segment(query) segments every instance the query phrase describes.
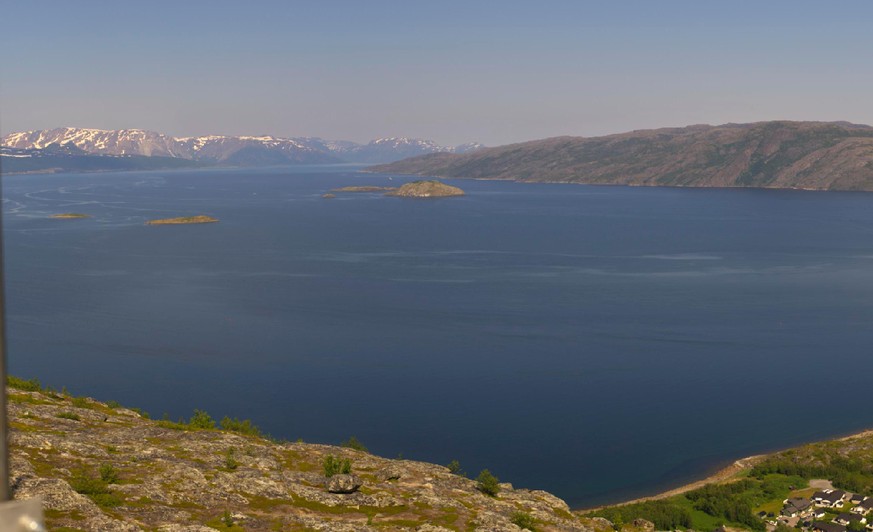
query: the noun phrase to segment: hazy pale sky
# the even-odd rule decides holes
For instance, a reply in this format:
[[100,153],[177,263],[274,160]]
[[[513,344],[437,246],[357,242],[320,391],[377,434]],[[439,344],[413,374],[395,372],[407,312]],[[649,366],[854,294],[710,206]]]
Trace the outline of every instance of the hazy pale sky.
[[644,128],[777,119],[873,121],[873,1],[714,1],[475,1],[205,1],[3,1],[0,5],[0,132],[60,127],[146,128],[178,136],[201,134],[266,134],[364,141],[381,136],[415,136],[447,144],[477,141],[490,145],[561,135],[596,135]]

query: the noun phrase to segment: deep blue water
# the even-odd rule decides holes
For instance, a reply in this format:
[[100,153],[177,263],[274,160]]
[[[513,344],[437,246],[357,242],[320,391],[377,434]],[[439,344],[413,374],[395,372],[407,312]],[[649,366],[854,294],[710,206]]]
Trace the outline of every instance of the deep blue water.
[[[360,184],[400,184],[405,178],[355,173],[352,167],[3,177],[11,371],[72,392],[141,407],[155,415],[188,416],[194,408],[250,419],[277,437],[336,443],[354,434],[375,453],[445,463],[456,458],[473,475],[484,467],[518,486],[551,490],[578,507],[659,491],[707,473],[738,457],[873,426],[870,410],[873,333],[873,194],[750,190],[690,190],[458,181],[468,196],[441,200],[409,200],[362,193],[320,198],[331,187]],[[146,219],[201,213],[219,217],[218,225],[145,227]],[[93,214],[92,220],[52,220],[49,214],[68,211]]]

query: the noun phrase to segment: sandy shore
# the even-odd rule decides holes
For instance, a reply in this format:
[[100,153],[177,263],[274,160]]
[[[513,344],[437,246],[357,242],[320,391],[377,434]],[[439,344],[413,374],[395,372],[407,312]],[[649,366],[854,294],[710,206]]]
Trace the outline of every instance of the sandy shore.
[[[751,468],[762,459],[791,448],[781,450],[766,454],[749,456],[740,459],[728,466],[705,478],[661,493],[612,504],[586,508],[573,509],[574,512],[585,513],[612,506],[622,506],[647,501],[663,499],[671,497],[700,488],[708,484],[726,482],[736,478],[738,474]],[[843,441],[857,438],[873,436],[873,429],[869,429],[850,435],[821,441]],[[790,448],[803,446],[799,445]]]
[[739,459],[728,466],[705,478],[667,491],[652,495],[612,504],[580,509],[573,509],[574,512],[586,513],[598,510],[602,508],[614,506],[622,506],[647,501],[663,499],[671,497],[700,488],[707,484],[725,482],[730,480],[743,471],[750,469],[761,459],[769,455],[755,455]]

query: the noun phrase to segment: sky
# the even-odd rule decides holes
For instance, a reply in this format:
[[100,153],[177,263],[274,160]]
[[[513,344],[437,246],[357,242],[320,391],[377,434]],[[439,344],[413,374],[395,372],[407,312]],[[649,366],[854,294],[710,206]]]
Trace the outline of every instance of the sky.
[[305,136],[362,141],[389,136],[423,137],[447,145],[476,141],[492,145],[563,135],[591,136],[650,128],[780,119],[873,122],[873,3],[866,0],[594,1],[414,1],[410,0],[298,1],[34,1],[0,0],[0,133],[67,126],[109,129],[142,128],[179,136],[207,134]]

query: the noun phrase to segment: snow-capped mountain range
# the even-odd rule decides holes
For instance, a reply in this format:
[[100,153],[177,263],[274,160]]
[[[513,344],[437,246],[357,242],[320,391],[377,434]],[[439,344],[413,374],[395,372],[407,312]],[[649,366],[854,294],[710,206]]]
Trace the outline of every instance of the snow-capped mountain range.
[[51,147],[76,147],[82,154],[95,155],[165,157],[206,163],[227,165],[308,164],[351,162],[370,163],[391,162],[418,155],[437,152],[464,153],[483,147],[475,143],[452,147],[441,146],[429,140],[400,137],[376,139],[364,145],[348,141],[331,141],[313,137],[285,138],[270,136],[225,136],[173,137],[155,132],[136,129],[107,130],[66,127],[62,128],[12,133],[0,139],[0,146],[28,150],[41,150]]

